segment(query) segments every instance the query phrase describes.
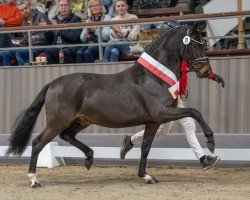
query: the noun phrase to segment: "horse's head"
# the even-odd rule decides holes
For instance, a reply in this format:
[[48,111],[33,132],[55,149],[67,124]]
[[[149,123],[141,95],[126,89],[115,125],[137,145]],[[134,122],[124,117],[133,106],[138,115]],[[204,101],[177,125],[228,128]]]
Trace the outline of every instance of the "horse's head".
[[189,71],[193,71],[197,73],[197,77],[201,78],[208,77],[208,76],[212,70],[209,61],[208,57],[206,57],[205,52],[206,42],[205,44],[205,39],[202,37],[201,32],[205,27],[205,25],[199,27],[196,23],[192,28],[187,29],[187,32],[183,39],[184,49],[182,55],[182,60],[187,60],[188,64]]
[[200,26],[200,28],[197,24],[192,27],[187,25],[183,25],[175,26],[163,31],[149,46],[146,50],[147,53],[163,65],[170,69],[179,76],[180,74],[180,64],[183,60],[188,62],[189,71],[195,71],[198,77],[202,78],[203,77],[207,77],[211,71],[211,67],[208,59],[205,54],[205,45],[206,47],[205,41],[201,34],[201,32],[205,26]]

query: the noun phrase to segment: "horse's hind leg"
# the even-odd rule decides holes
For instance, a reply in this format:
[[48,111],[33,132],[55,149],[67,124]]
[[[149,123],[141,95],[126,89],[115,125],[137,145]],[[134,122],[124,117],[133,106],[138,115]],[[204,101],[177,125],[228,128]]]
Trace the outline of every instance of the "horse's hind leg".
[[80,131],[89,126],[89,124],[82,124],[82,122],[73,122],[68,128],[59,134],[60,138],[64,140],[70,144],[74,146],[80,150],[84,153],[86,157],[85,162],[85,167],[89,170],[91,167],[93,163],[93,153],[94,153],[92,149],[75,138],[76,134]]
[[37,161],[39,154],[44,147],[51,141],[53,140],[58,133],[56,130],[51,128],[47,126],[40,135],[37,136],[32,142],[32,150],[30,162],[28,173],[28,176],[31,181],[31,187],[35,188],[41,186],[39,182],[37,181],[36,176],[36,171]]
[[142,178],[149,184],[154,184],[158,182],[157,180],[147,174],[145,168],[146,168],[147,158],[153,141],[156,133],[160,125],[161,124],[147,124],[145,128],[145,131],[143,141],[141,147],[141,156],[140,163],[139,167],[138,176]]

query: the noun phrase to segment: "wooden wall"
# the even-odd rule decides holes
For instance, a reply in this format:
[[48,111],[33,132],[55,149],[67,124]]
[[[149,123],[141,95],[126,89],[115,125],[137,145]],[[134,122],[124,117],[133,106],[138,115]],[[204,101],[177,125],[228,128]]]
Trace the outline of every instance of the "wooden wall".
[[[226,85],[224,89],[215,82],[204,79],[199,79],[193,74],[189,74],[189,96],[187,102],[187,106],[197,108],[201,113],[214,132],[221,133],[250,133],[250,107],[249,103],[250,95],[249,82],[250,72],[250,56],[246,57],[222,58],[211,59],[211,64],[215,72],[219,74],[224,78]],[[58,77],[67,74],[77,72],[110,73],[114,73],[122,71],[132,65],[131,61],[126,63],[112,64],[99,64],[76,66],[52,66],[36,67],[0,68],[0,134],[9,134],[13,123],[19,113],[31,103],[36,95],[45,84]],[[131,133],[142,129],[143,126],[121,129],[112,129],[96,126],[91,126],[84,131],[90,133]],[[45,121],[44,110],[42,110],[37,122],[34,132],[39,132],[45,127]],[[182,130],[176,122],[171,132],[182,132]],[[198,126],[198,132],[202,131]]]

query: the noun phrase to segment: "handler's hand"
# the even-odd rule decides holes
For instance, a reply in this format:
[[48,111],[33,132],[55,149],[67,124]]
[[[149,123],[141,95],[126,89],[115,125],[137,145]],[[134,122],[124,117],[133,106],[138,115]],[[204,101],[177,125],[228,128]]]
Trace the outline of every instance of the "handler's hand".
[[222,77],[219,76],[215,74],[214,79],[213,80],[217,82],[219,85],[221,82],[223,89],[225,85],[225,83]]

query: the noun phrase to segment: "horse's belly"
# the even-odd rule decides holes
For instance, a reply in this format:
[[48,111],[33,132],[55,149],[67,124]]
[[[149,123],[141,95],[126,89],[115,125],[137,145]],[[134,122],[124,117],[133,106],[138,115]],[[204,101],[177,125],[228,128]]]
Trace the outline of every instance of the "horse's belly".
[[136,112],[132,111],[128,109],[118,109],[106,106],[102,107],[104,108],[99,109],[95,109],[87,108],[89,109],[82,113],[89,121],[90,123],[95,124],[106,127],[115,128],[127,127],[139,125],[144,124],[149,121],[149,119],[148,115],[141,110],[140,112],[139,110]]

